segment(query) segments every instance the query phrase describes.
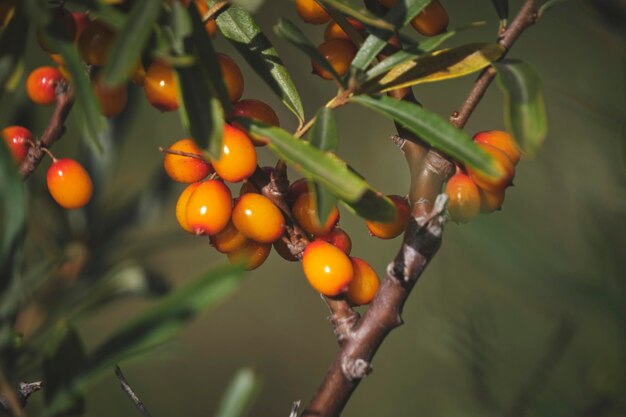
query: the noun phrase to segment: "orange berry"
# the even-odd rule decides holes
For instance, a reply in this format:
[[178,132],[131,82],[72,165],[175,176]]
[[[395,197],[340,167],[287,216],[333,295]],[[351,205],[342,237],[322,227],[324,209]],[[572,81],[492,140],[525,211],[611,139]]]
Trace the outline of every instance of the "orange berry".
[[192,229],[189,226],[187,220],[187,205],[190,198],[192,194],[201,183],[197,182],[188,185],[183,191],[180,195],[177,201],[176,208],[176,218],[182,229],[190,233],[193,233]]
[[173,111],[179,107],[178,82],[174,69],[167,63],[160,61],[154,61],[149,67],[146,73],[143,86],[145,95],[150,104],[162,112]]
[[451,220],[457,223],[465,223],[473,219],[479,214],[480,208],[480,197],[478,188],[471,178],[459,170],[456,174],[452,176],[446,185],[445,192],[449,195],[448,210]]
[[235,205],[232,215],[232,220],[236,228],[244,235],[248,238],[263,243],[271,243],[277,240],[283,235],[285,228],[285,221],[282,213],[269,199],[262,195],[253,193],[249,193],[240,197]]
[[375,270],[365,261],[356,257],[350,257],[354,272],[354,278],[349,285],[346,293],[346,297],[349,302],[356,306],[368,304],[373,300],[379,288],[380,284],[379,278]]
[[439,0],[433,0],[411,21],[411,25],[420,33],[425,36],[434,36],[442,33],[446,31],[449,21],[449,16],[445,9],[442,5]]
[[139,60],[133,69],[133,71],[130,76],[130,80],[136,85],[140,86],[144,86],[144,84],[146,76],[146,72],[142,62]]
[[298,261],[298,257],[297,259],[291,252],[291,251],[283,239],[277,239],[273,244],[274,248],[279,255],[284,259],[290,262],[294,262]]
[[27,129],[21,126],[10,126],[3,128],[1,133],[6,144],[15,162],[19,164],[26,158],[29,148],[29,142],[32,141],[32,133]]
[[[336,21],[331,21],[327,26],[324,33],[324,40],[327,41],[333,39],[337,39],[352,40]],[[365,27],[362,23],[355,19],[347,18],[348,22],[356,29],[356,31],[362,34],[366,31]]]
[[107,87],[99,76],[93,82],[93,89],[100,106],[103,115],[110,118],[120,114],[127,104],[127,88],[126,84],[122,84],[117,87]]
[[510,185],[515,174],[515,167],[507,155],[498,149],[490,145],[483,143],[478,143],[477,145],[494,158],[496,167],[499,173],[496,177],[486,174],[469,166],[465,167],[469,175],[480,188],[490,191],[495,192],[501,191]]
[[[76,22],[72,14],[63,7],[53,7],[50,11],[52,21],[50,30],[53,31],[54,36],[67,41],[74,41],[76,37],[77,27]],[[42,30],[38,29],[36,33],[37,40],[41,48],[46,52],[53,54],[59,52],[54,48],[46,41],[44,33]]]
[[103,66],[107,63],[109,53],[115,38],[115,32],[98,19],[89,23],[84,29],[78,39],[78,49],[81,57],[86,64],[97,66]]
[[336,225],[340,217],[338,208],[335,205],[325,224],[321,225],[318,221],[316,213],[315,201],[312,194],[307,192],[300,195],[293,204],[292,211],[294,218],[301,227],[307,232],[317,236],[327,235]]
[[63,77],[58,69],[50,66],[44,66],[36,69],[31,72],[28,77],[26,83],[27,94],[32,101],[38,104],[45,105],[50,105],[54,103],[56,99],[56,90],[58,85],[64,82]]
[[493,192],[481,189],[479,189],[480,199],[480,209],[481,213],[487,214],[495,211],[500,210],[505,198],[505,189],[499,191]]
[[257,268],[262,265],[270,254],[272,246],[268,244],[252,241],[248,241],[248,243],[239,249],[233,252],[227,254],[228,259],[233,263],[243,262],[246,270],[252,270]]
[[[339,76],[346,75],[351,63],[357,52],[357,49],[352,42],[344,39],[332,39],[323,43],[318,47],[318,51],[326,58],[332,67]],[[322,78],[328,80],[332,80],[333,76],[316,62],[312,61],[313,72]]]
[[287,192],[287,199],[290,204],[293,204],[300,195],[309,191],[308,185],[308,181],[304,178],[300,178],[292,183],[290,185]]
[[246,180],[244,180],[241,187],[240,186],[239,196],[243,196],[244,194],[253,193],[257,193],[258,195],[259,191],[256,188],[250,181]]
[[232,209],[232,197],[229,189],[225,186],[223,182],[218,180],[206,180],[201,183],[193,192],[189,198],[186,211],[187,215],[187,224],[192,233],[199,235],[213,235],[218,233],[224,229],[230,220]]
[[[239,100],[233,107],[232,112],[232,117],[244,117],[256,120],[277,127],[280,125],[278,117],[274,111],[269,105],[262,101],[253,99]],[[265,146],[268,142],[262,138],[258,138],[250,137],[255,146]],[[234,121],[233,126],[238,128],[247,132],[244,128]]]
[[77,162],[71,159],[54,160],[47,173],[47,186],[50,193],[54,200],[61,206],[67,209],[77,209],[86,205],[92,197],[93,189],[93,183],[87,171]]
[[[211,165],[203,159],[200,159],[188,156],[178,155],[166,152],[164,158],[164,168],[169,177],[176,182],[187,183],[193,183],[203,179],[213,171]],[[168,150],[184,152],[202,157],[202,151],[192,139],[186,138],[178,141],[171,145]]]
[[[210,37],[214,37],[216,34],[218,29],[216,21],[213,18],[208,20],[205,24],[205,28],[207,33]],[[198,12],[201,18],[209,11],[209,7],[205,0],[195,0],[195,4],[198,10]]]
[[82,12],[71,12],[72,16],[74,20],[76,27],[76,33],[74,38],[74,42],[77,42],[79,37],[90,22],[90,20],[87,14]]
[[238,182],[247,178],[253,174],[257,165],[257,158],[254,146],[248,136],[244,132],[224,123],[222,150],[219,160],[211,160],[216,173],[223,179],[230,182]]
[[494,130],[479,132],[474,135],[474,141],[477,143],[482,143],[490,145],[498,149],[507,155],[513,164],[517,165],[521,157],[521,153],[519,148],[513,137],[508,133],[504,131]]
[[354,271],[353,266],[348,256],[340,249],[327,242],[319,240],[316,240],[307,246],[303,254],[302,263],[304,273],[311,286],[320,293],[329,296],[335,296],[346,290],[354,276]]
[[231,220],[222,231],[210,237],[210,242],[216,249],[218,251],[222,253],[228,253],[236,251],[245,246],[248,242],[248,238],[241,233],[233,224]]
[[349,255],[351,251],[352,245],[350,236],[342,229],[336,226],[330,233],[319,237],[319,239],[323,240],[339,248],[345,253]]
[[392,239],[400,235],[406,229],[408,222],[410,210],[407,200],[403,197],[396,195],[390,195],[388,196],[396,206],[396,220],[387,223],[383,222],[365,221],[370,234],[382,239]]
[[235,103],[242,97],[244,88],[244,80],[240,69],[234,60],[226,54],[218,53],[218,63],[223,76],[223,80],[227,90],[231,103]]
[[317,1],[313,0],[296,0],[295,4],[297,13],[301,17],[303,21],[313,24],[323,24],[329,22],[331,18],[326,11]]

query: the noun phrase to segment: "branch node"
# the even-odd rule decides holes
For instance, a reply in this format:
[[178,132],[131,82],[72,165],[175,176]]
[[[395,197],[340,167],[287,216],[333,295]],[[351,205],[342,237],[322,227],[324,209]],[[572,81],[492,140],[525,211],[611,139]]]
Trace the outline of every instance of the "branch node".
[[351,381],[363,379],[364,377],[368,375],[372,372],[372,368],[371,364],[367,361],[363,359],[359,358],[354,358],[348,355],[342,362],[342,370],[346,378]]
[[301,400],[296,400],[298,401],[294,401],[291,408],[290,417],[297,417],[299,406],[300,408]]
[[18,392],[21,401],[24,406],[28,398],[34,393],[42,389],[43,385],[43,381],[37,381],[33,382],[19,382]]
[[405,139],[400,136],[396,134],[390,136],[390,138],[397,147],[401,149],[403,148],[406,141],[406,139]]

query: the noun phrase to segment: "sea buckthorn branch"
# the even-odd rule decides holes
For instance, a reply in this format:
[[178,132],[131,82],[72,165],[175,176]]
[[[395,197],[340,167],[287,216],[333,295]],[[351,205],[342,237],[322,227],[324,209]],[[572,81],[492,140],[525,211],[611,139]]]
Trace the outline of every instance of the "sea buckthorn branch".
[[127,381],[119,366],[115,366],[115,374],[120,382],[122,390],[124,391],[135,406],[144,417],[152,417],[148,410]]
[[[28,398],[34,393],[42,389],[43,385],[43,381],[36,381],[28,383],[24,382],[20,382],[18,387],[14,392],[15,396],[14,400],[22,407],[26,404]],[[2,395],[0,395],[0,415],[6,415],[13,416],[19,414],[19,411],[14,410],[16,404],[10,404],[14,401],[9,401],[9,399]]]
[[214,19],[216,18],[218,14],[225,10],[226,8],[230,6],[230,2],[226,0],[224,1],[220,1],[216,3],[211,7],[209,9],[202,17],[202,20],[205,25],[209,20]]
[[28,178],[35,170],[43,158],[45,153],[43,148],[49,148],[65,133],[65,122],[74,102],[73,94],[66,84],[59,86],[60,90],[57,95],[55,108],[48,125],[39,140],[35,142],[34,146],[31,146],[26,157],[20,166],[19,171],[24,179]]

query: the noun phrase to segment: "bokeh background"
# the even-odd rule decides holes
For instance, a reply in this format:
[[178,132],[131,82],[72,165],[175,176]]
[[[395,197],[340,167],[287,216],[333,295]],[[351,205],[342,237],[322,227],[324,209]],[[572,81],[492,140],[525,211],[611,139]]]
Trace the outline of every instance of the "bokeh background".
[[[521,160],[514,186],[507,193],[504,210],[462,226],[448,224],[441,249],[411,295],[404,312],[405,325],[392,333],[375,358],[373,374],[362,383],[345,411],[344,416],[618,416],[626,414],[626,250],[626,203],[624,121],[624,36],[586,2],[570,1],[553,8],[519,40],[509,56],[530,62],[543,77],[550,131],[543,149],[536,158]],[[261,268],[248,274],[244,285],[230,299],[192,323],[171,343],[119,365],[154,416],[211,416],[231,376],[242,367],[251,367],[263,383],[250,416],[287,416],[293,400],[309,400],[338,350],[323,302],[307,283],[298,263],[287,263],[274,252]],[[133,86],[128,114],[116,121],[115,137],[108,138],[109,151],[91,165],[101,170],[94,222],[144,190],[163,160],[157,149],[185,136],[176,113],[163,115],[146,103],[141,89]],[[129,265],[143,265],[170,285],[179,286],[226,259],[211,248],[207,239],[192,237],[179,230],[173,212],[180,185],[163,185],[164,201],[144,200],[140,218],[118,239],[105,245],[109,259],[119,259],[122,270]],[[407,194],[408,172],[401,153],[388,138],[394,131],[392,123],[363,108],[348,106],[337,111],[341,140],[339,153],[376,187],[388,194]],[[298,22],[291,0],[267,0],[256,16],[276,46],[301,93],[308,117],[334,93],[333,85],[310,74],[310,61],[270,30],[280,15]],[[45,191],[46,161],[31,180],[29,258],[45,257],[46,250],[63,250],[53,236],[60,218],[66,227],[81,229],[84,219],[77,215],[67,216],[56,209]],[[75,321],[87,347],[94,347],[115,328],[155,302],[129,296]],[[493,39],[499,22],[490,1],[444,0],[453,27],[484,20],[487,25],[454,38],[448,45]],[[343,210],[341,224],[352,236],[353,254],[369,261],[382,276],[401,241],[382,241],[369,237],[362,220]],[[87,393],[87,416],[137,415],[112,373],[103,376]],[[428,108],[447,116],[462,102],[475,77],[415,87],[417,98]],[[274,106],[285,129],[295,129],[295,120],[223,38],[218,36],[215,47],[240,61],[246,81],[244,98],[261,98]],[[494,84],[467,126],[467,132],[502,128],[502,96]],[[84,154],[78,129],[70,119],[68,134],[53,150],[64,157]],[[33,131],[41,131],[50,112],[26,106]],[[30,43],[28,68],[47,62],[34,41]],[[322,42],[323,27],[304,26],[306,32],[315,42]],[[41,407],[41,397],[34,396],[27,410],[34,416]],[[275,158],[267,149],[259,150],[263,164],[272,164]],[[512,14],[522,2],[511,1]]]

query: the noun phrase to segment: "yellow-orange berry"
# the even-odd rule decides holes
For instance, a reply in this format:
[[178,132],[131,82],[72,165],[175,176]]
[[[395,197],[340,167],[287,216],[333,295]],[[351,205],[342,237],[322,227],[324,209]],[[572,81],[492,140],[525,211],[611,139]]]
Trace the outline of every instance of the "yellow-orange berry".
[[295,4],[297,13],[301,17],[303,21],[313,24],[323,24],[328,22],[331,18],[325,10],[317,1],[313,0],[296,0]]
[[356,257],[350,257],[354,272],[354,276],[348,287],[346,294],[347,301],[356,306],[368,304],[373,300],[379,288],[380,284],[379,277],[373,268],[365,261]]
[[308,186],[308,182],[305,178],[301,178],[290,184],[287,193],[287,199],[291,206],[300,195],[309,191]]
[[145,95],[150,104],[159,110],[163,112],[176,110],[179,106],[178,83],[174,69],[167,63],[160,61],[154,61],[149,67],[146,73],[143,86]]
[[474,135],[474,141],[477,143],[482,143],[490,145],[498,149],[507,155],[513,164],[517,165],[521,157],[521,153],[519,148],[513,137],[508,133],[504,131],[494,130],[479,132]]
[[479,214],[480,208],[480,197],[478,188],[472,179],[459,170],[455,175],[452,176],[446,185],[445,192],[449,195],[448,210],[451,220],[457,223],[465,223],[473,219]]
[[490,145],[483,143],[476,144],[495,159],[495,167],[498,171],[498,175],[492,176],[466,165],[466,169],[469,175],[480,188],[493,192],[501,191],[510,185],[515,174],[515,168],[512,162],[505,153]]
[[127,88],[126,84],[122,84],[117,87],[107,87],[99,76],[93,82],[93,87],[96,98],[97,98],[103,115],[107,117],[114,117],[123,111],[127,103]]
[[93,184],[89,175],[85,169],[77,162],[71,159],[54,160],[47,173],[47,186],[50,193],[54,200],[61,206],[67,209],[77,209],[86,205],[92,197],[93,189]]
[[1,133],[4,140],[11,153],[12,156],[15,162],[19,164],[25,159],[28,153],[29,144],[32,140],[32,133],[27,129],[21,126],[10,126],[3,128]]
[[250,139],[244,132],[224,123],[222,145],[222,151],[219,159],[212,161],[213,167],[218,175],[226,181],[233,182],[238,182],[247,178],[253,174],[257,165],[257,160],[256,151]]
[[390,222],[385,222],[365,221],[370,234],[379,238],[386,239],[392,239],[398,236],[406,229],[408,222],[410,209],[407,200],[403,197],[396,195],[391,195],[387,196],[392,200],[396,208],[396,217],[394,221]]
[[36,69],[31,72],[28,77],[26,83],[27,94],[32,101],[38,104],[45,105],[50,105],[54,103],[56,99],[56,94],[57,86],[64,81],[63,77],[57,68],[48,66],[44,66]]
[[[278,117],[271,106],[262,101],[253,99],[245,99],[237,102],[232,109],[232,117],[244,117],[260,121],[269,125],[275,126],[279,127],[279,121]],[[251,137],[250,138],[255,146],[265,146],[267,143],[267,139]],[[234,121],[233,126],[238,128],[247,132],[244,128]]]
[[182,229],[190,233],[193,233],[187,222],[187,205],[190,198],[192,194],[201,183],[197,182],[188,185],[183,191],[180,195],[177,201],[176,208],[176,218]]
[[[338,39],[351,40],[350,38],[337,22],[331,21],[327,26],[324,33],[324,40],[327,41],[333,39]],[[347,18],[347,19],[351,26],[353,26],[356,31],[362,34],[365,32],[365,27],[362,23],[355,19]]]
[[[50,16],[52,21],[50,29],[55,37],[67,41],[74,41],[76,36],[77,28],[76,20],[69,11],[62,7],[55,7],[50,10]],[[41,48],[46,52],[54,54],[59,52],[45,39],[44,32],[39,28],[36,33],[37,40]]]
[[279,255],[284,259],[290,262],[294,262],[298,261],[298,257],[297,259],[291,252],[291,251],[287,245],[287,243],[282,239],[277,239],[273,244],[274,248]]
[[222,231],[210,237],[210,242],[216,249],[218,251],[222,253],[230,253],[238,250],[245,246],[248,242],[248,238],[244,235],[235,227],[231,220]]
[[97,66],[103,66],[107,63],[109,53],[115,38],[115,32],[103,22],[99,20],[94,20],[85,27],[78,39],[78,49],[81,57],[86,64]]
[[237,250],[227,254],[229,261],[236,263],[243,262],[246,270],[252,270],[257,268],[262,265],[270,254],[272,246],[269,244],[252,241],[248,241],[244,246]]
[[493,192],[482,189],[479,189],[480,199],[480,212],[486,214],[491,213],[497,210],[500,210],[505,198],[505,189],[499,191]]
[[292,214],[299,225],[307,232],[317,236],[327,235],[336,225],[340,217],[338,208],[335,205],[324,225],[320,224],[317,218],[315,201],[311,193],[303,193],[295,201],[292,208]]
[[[353,43],[344,39],[332,39],[323,43],[318,47],[318,51],[326,58],[332,67],[339,76],[342,76],[346,74],[357,52],[357,50]],[[332,80],[333,78],[332,74],[319,65],[316,61],[312,61],[313,72],[322,78],[328,80]]]
[[223,182],[218,180],[206,180],[201,183],[193,192],[189,198],[186,211],[187,215],[187,224],[192,233],[199,235],[213,235],[218,233],[224,229],[230,220],[232,209],[232,197],[229,189],[225,186]]
[[186,138],[177,141],[168,148],[169,151],[176,151],[199,156],[200,158],[175,154],[166,152],[164,158],[164,168],[169,177],[176,182],[187,183],[191,183],[199,181],[203,179],[212,172],[212,168],[210,164],[202,158],[202,151],[192,139]]
[[[210,37],[214,37],[216,35],[218,28],[215,19],[211,18],[205,24],[205,29],[207,33]],[[209,7],[205,0],[196,0],[195,3],[201,18],[209,11]]]
[[235,103],[240,100],[243,94],[244,86],[244,79],[240,69],[234,60],[226,54],[218,53],[218,62],[228,94],[231,103]]
[[[449,22],[449,17],[445,9],[441,4],[439,0],[432,0],[419,14],[412,19],[411,24],[420,34],[427,36],[433,36],[445,32]],[[380,3],[389,8],[393,6],[396,2],[396,0],[379,0]]]
[[329,243],[321,240],[316,240],[307,246],[303,254],[302,263],[304,273],[311,286],[320,293],[329,296],[335,296],[346,290],[354,276],[354,271],[353,266],[348,256],[343,251]]
[[352,245],[350,236],[342,229],[338,227],[336,227],[329,233],[325,235],[319,236],[319,239],[328,242],[342,250],[345,254],[349,255],[351,251]]
[[249,193],[240,197],[235,205],[232,215],[232,221],[236,228],[244,235],[248,238],[263,243],[271,243],[277,240],[283,235],[285,228],[285,221],[282,213],[269,199],[262,195],[253,193]]

